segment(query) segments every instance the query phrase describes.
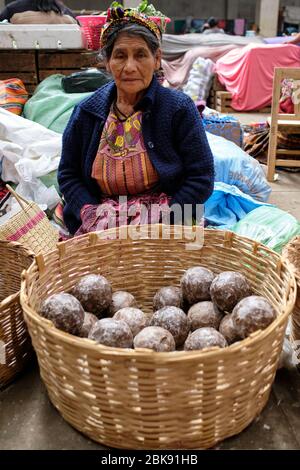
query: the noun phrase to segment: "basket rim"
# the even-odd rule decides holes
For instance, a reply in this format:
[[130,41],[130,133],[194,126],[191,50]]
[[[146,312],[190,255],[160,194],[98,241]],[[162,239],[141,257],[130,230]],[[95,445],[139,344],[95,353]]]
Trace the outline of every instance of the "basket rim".
[[3,310],[10,306],[11,304],[15,303],[18,299],[20,295],[20,289],[19,291],[4,298],[0,303],[0,317],[1,315]]
[[[59,254],[61,247],[75,239],[58,243],[55,249],[50,252],[35,257],[28,269],[23,271],[21,277],[20,303],[24,312],[25,322],[27,315],[41,326],[42,328],[50,330],[54,338],[61,342],[87,350],[97,352],[104,356],[117,356],[121,358],[139,358],[162,361],[165,363],[176,361],[186,361],[197,358],[219,358],[232,355],[246,347],[252,346],[259,342],[272,333],[281,323],[285,321],[292,311],[296,299],[297,287],[295,275],[286,259],[263,244],[254,240],[234,233],[229,231],[204,229],[206,231],[223,233],[224,240],[227,232],[236,240],[249,240],[255,245],[275,254],[282,263],[290,275],[290,296],[287,300],[286,311],[278,316],[265,330],[259,330],[253,333],[248,337],[240,341],[234,343],[225,348],[212,348],[195,351],[182,351],[164,352],[158,352],[147,349],[131,349],[111,347],[95,343],[94,341],[86,338],[80,338],[60,330],[55,327],[51,321],[40,316],[29,304],[29,300],[26,291],[26,283],[28,275],[35,266],[39,267],[37,262],[45,256],[46,258],[56,251]],[[77,239],[89,236],[93,239],[103,233],[107,234],[109,230],[99,232],[94,232],[83,235]],[[113,243],[119,240],[109,240],[107,241]],[[112,233],[116,229],[111,229]]]
[[27,252],[28,255],[31,256],[35,257],[35,255],[33,251],[29,248],[23,244],[17,241],[12,241],[4,239],[0,239],[0,246],[1,244],[5,245],[9,245],[13,247],[18,249],[18,248],[22,249]]

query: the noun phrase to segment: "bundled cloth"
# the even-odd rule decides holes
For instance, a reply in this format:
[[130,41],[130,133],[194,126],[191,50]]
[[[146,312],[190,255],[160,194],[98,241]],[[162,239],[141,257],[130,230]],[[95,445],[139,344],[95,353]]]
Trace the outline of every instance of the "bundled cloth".
[[[250,155],[255,158],[264,162],[264,158],[268,150],[270,129],[267,124],[258,128],[247,128],[248,132],[244,135],[244,150]],[[292,150],[298,150],[300,147],[300,134],[291,134],[277,130],[277,147],[281,149]],[[295,155],[294,158],[296,159],[300,158]],[[291,159],[293,158],[290,154],[289,157]]]
[[267,125],[257,128],[248,129],[250,132],[245,133],[244,140],[244,149],[247,153],[253,157],[258,157],[266,152],[268,148],[269,140],[269,129]]
[[187,51],[182,55],[176,59],[168,60],[162,60],[162,64],[164,71],[165,77],[170,86],[173,88],[181,89],[187,82],[190,70],[192,66],[196,59],[200,57],[211,60],[215,63],[219,58],[223,56],[228,52],[237,47],[233,45],[226,45],[224,46],[218,46],[214,47],[210,46],[204,46],[196,47]]
[[24,105],[28,99],[28,93],[23,83],[20,79],[16,78],[13,78],[5,80],[0,80],[0,107],[15,114],[20,115],[22,114]]

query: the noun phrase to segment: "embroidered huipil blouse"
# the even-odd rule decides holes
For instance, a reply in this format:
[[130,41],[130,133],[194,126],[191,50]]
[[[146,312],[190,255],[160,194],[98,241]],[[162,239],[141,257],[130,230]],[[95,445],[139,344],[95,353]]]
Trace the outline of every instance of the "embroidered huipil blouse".
[[142,111],[138,111],[123,121],[119,120],[113,110],[111,110],[103,129],[97,154],[92,169],[92,177],[95,178],[100,187],[102,192],[106,195],[135,195],[147,192],[158,185],[159,177],[149,158],[145,148],[141,129],[142,119]]

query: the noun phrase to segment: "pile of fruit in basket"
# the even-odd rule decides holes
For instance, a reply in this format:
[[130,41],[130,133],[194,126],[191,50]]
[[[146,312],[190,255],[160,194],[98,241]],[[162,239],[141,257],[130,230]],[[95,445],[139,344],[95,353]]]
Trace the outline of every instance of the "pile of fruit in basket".
[[216,275],[205,267],[197,266],[189,269],[184,273],[180,281],[180,287],[171,286],[163,287],[153,297],[153,315],[148,315],[139,309],[135,298],[131,293],[123,291],[113,292],[110,282],[103,276],[95,274],[87,275],[81,278],[69,293],[60,293],[52,295],[42,302],[39,311],[40,315],[52,321],[55,327],[74,335],[93,340],[101,345],[123,348],[145,348],[160,352],[183,350],[188,351],[214,347],[224,348],[233,343],[244,339],[254,332],[268,327],[276,319],[276,311],[266,298],[253,294],[247,278],[239,272],[227,271]]

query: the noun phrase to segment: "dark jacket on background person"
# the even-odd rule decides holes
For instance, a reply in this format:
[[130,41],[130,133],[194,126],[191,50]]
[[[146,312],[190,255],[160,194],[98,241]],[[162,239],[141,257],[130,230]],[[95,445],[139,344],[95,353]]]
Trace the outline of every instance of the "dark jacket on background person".
[[[171,203],[188,204],[203,204],[213,192],[214,178],[214,170],[213,159],[200,116],[192,100],[182,92],[165,88],[158,84],[157,80],[153,78],[148,90],[135,108],[143,110],[142,132],[144,141],[149,157],[159,176],[159,183],[161,191],[172,197]],[[76,106],[63,135],[63,150],[58,172],[58,182],[66,203],[64,210],[64,220],[70,232],[74,233],[81,224],[80,211],[85,204],[99,204],[102,195],[100,188],[95,179],[91,177],[93,163],[95,159],[99,145],[101,134],[113,101],[116,96],[116,87],[114,82],[109,82]]]

